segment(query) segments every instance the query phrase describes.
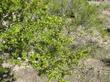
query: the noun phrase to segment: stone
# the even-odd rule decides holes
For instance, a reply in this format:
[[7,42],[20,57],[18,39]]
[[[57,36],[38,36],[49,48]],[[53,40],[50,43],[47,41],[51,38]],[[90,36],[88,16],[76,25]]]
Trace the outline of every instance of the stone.
[[17,65],[13,68],[12,72],[13,72],[16,79],[16,81],[14,82],[44,82],[47,80],[43,80],[40,76],[39,77],[36,70],[30,66],[29,65],[27,66],[22,66],[24,65],[19,66]]

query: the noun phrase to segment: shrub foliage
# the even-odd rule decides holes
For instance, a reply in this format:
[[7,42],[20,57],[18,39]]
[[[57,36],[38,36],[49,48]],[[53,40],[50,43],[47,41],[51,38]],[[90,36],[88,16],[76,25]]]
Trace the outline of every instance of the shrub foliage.
[[59,81],[64,81],[61,79],[71,71],[70,69],[76,64],[79,59],[87,55],[91,50],[92,49],[87,46],[82,48],[72,49],[71,45],[74,44],[74,38],[70,35],[68,33],[69,26],[68,29],[65,24],[65,19],[69,17],[72,18],[73,16],[74,21],[73,25],[77,25],[86,24],[87,20],[95,13],[94,7],[88,4],[86,0],[62,0],[59,3],[53,0],[1,0],[0,3],[0,31],[0,50],[5,53],[9,53],[12,60],[24,61],[28,60],[28,63],[32,65],[39,73],[39,75],[44,75],[48,76],[49,80],[54,79],[58,80]]

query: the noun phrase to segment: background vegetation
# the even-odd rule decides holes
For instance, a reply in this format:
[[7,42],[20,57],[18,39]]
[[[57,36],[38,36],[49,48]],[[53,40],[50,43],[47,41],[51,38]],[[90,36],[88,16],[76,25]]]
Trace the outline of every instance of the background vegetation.
[[[105,30],[102,23],[103,22],[100,18],[100,15],[99,15],[97,6],[93,5],[90,5],[87,1],[87,0],[39,0],[1,0],[0,3],[0,49],[1,53],[9,53],[9,55],[8,59],[17,64],[21,62],[26,61],[34,67],[39,73],[39,75],[44,75],[48,77],[49,81],[53,80],[54,79],[58,81],[59,82],[64,82],[63,77],[71,73],[71,69],[76,65],[80,59],[89,55],[96,46],[93,46],[93,44],[89,43],[84,44],[79,46],[75,44],[77,35],[74,35],[75,31],[80,36],[87,34],[94,35],[94,31],[95,33],[96,31],[102,36],[106,34]],[[76,29],[81,26],[81,29],[78,33]],[[85,33],[81,32],[85,30]]]

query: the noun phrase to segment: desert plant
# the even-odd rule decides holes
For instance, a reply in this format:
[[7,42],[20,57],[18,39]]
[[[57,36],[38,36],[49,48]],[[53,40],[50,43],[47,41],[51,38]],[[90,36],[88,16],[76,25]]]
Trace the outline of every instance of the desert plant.
[[[91,49],[90,47],[79,48],[75,50],[71,48],[71,45],[74,44],[74,38],[69,35],[65,30],[65,28],[68,32],[69,26],[68,28],[64,27],[65,25],[65,17],[59,16],[61,15],[52,14],[49,10],[50,5],[54,6],[53,5],[50,0],[46,1],[47,0],[16,0],[18,1],[12,0],[1,0],[0,5],[0,20],[1,24],[0,35],[1,44],[0,42],[0,51],[10,53],[10,58],[13,60],[23,61],[28,60],[28,63],[32,65],[39,73],[39,75],[44,75],[48,76],[49,80],[54,79],[58,80],[63,82],[62,78],[70,72],[72,67],[82,58],[86,56],[86,55],[90,53]],[[73,1],[72,2],[73,6],[71,12],[75,16],[75,20],[77,24],[83,24],[86,19],[88,18],[88,12],[86,11],[90,11],[89,13],[92,13],[93,8],[84,0],[75,0]],[[58,6],[55,10],[56,14]],[[80,8],[79,4],[80,2],[81,6]],[[82,20],[83,16],[85,18]],[[84,11],[80,11],[80,9],[82,10]],[[68,15],[68,12],[67,14],[64,15]]]

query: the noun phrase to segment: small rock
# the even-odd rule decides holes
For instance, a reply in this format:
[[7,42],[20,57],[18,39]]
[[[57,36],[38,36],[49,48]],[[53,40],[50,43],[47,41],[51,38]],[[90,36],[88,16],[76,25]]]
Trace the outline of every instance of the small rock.
[[9,75],[5,74],[4,73],[3,78],[7,78],[8,76]]

